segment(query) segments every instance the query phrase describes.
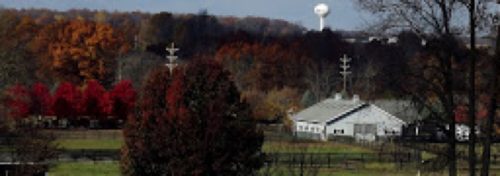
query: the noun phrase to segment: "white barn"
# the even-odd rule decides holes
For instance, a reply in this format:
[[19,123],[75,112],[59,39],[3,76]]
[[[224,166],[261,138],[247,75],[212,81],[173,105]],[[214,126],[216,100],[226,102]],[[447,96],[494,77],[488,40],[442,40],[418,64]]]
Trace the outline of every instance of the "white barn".
[[291,117],[294,122],[294,134],[300,138],[309,138],[323,140],[331,139],[337,136],[352,137],[358,140],[364,140],[373,141],[380,137],[388,137],[401,135],[402,127],[406,122],[392,115],[373,104],[362,102],[356,94],[352,99],[347,100],[342,98],[339,93],[333,98],[327,99],[299,112]]

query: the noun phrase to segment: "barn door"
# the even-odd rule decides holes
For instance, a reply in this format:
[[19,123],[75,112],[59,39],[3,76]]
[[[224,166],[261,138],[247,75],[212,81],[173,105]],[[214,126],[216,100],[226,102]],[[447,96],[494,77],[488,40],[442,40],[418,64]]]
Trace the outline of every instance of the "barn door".
[[377,124],[354,124],[354,135],[356,139],[367,140],[372,141],[376,139],[377,130],[376,125]]

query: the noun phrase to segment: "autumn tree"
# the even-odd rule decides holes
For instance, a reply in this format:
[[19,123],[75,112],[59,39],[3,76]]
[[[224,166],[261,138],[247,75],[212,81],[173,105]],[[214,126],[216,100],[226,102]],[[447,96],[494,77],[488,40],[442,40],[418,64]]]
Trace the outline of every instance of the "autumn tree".
[[132,85],[132,82],[127,80],[123,80],[116,84],[113,88],[109,93],[109,97],[111,105],[111,113],[114,117],[113,121],[126,121],[128,116],[132,114],[134,111],[137,95],[136,91],[135,90]]
[[9,111],[9,115],[13,118],[16,119],[20,119],[25,118],[32,114],[30,112],[31,99],[29,89],[25,86],[18,84],[11,87],[6,90],[6,95],[7,95],[4,101],[5,104]]
[[122,167],[124,175],[248,175],[254,173],[260,166],[261,161],[260,149],[262,142],[262,134],[257,131],[255,124],[251,119],[251,114],[246,103],[241,100],[237,89],[229,79],[229,73],[223,70],[221,65],[208,58],[203,59],[197,59],[184,68],[180,68],[174,71],[174,76],[170,76],[165,70],[155,72],[149,77],[142,95],[140,112],[138,117],[130,117],[128,127],[124,132],[126,137],[126,145],[123,151]]
[[304,53],[300,51],[301,45],[297,42],[293,42],[285,45],[284,42],[276,41],[267,44],[263,43],[236,42],[228,43],[219,48],[215,56],[217,60],[223,63],[224,67],[230,71],[237,84],[238,88],[242,90],[248,90],[255,89],[264,91],[268,91],[274,89],[280,89],[286,86],[300,88],[304,87],[304,74],[301,70],[302,66],[308,63]]
[[109,13],[106,15],[107,17],[106,23],[110,25],[115,29],[120,29],[122,32],[126,42],[127,43],[134,47],[134,49],[138,49],[139,46],[138,35],[140,28],[141,23],[148,17],[151,15],[147,14],[138,12],[112,12],[114,13]]
[[27,47],[27,43],[29,43],[37,32],[39,27],[30,17],[24,16],[18,16],[15,11],[9,10],[2,10],[0,13],[0,41],[2,44],[0,47],[0,88],[16,84],[31,84],[35,78],[35,76],[32,71],[37,68],[36,62],[34,60]]
[[35,84],[31,86],[30,95],[31,99],[30,112],[34,115],[39,117],[52,114],[53,97],[52,96],[49,89],[48,88],[45,84],[41,83],[35,83]]
[[105,110],[103,104],[105,100],[102,99],[106,98],[110,98],[103,95],[107,92],[106,91],[102,85],[100,85],[98,81],[94,80],[90,80],[86,83],[85,87],[82,92],[81,103],[82,116],[83,115],[88,116],[92,119],[98,119],[102,118],[105,114]]
[[256,44],[246,42],[236,41],[234,42],[226,43],[219,48],[215,55],[216,60],[222,63],[226,69],[230,71],[233,79],[240,90],[246,90],[251,89],[251,83],[245,80],[246,75],[252,67],[254,61],[253,57],[256,53],[257,48],[261,48]]
[[39,117],[50,114],[52,106],[52,97],[48,89],[43,83],[37,83],[32,85],[30,89],[23,85],[18,84],[11,87],[5,90],[5,95],[4,102],[10,113],[10,116],[16,119],[20,119],[25,118],[31,115]]
[[113,70],[116,68],[116,57],[126,52],[129,46],[122,37],[119,31],[106,24],[80,20],[73,20],[69,21],[60,21],[44,26],[31,43],[33,53],[39,57],[39,63],[42,67],[40,71],[43,73],[49,72],[51,76],[55,76],[58,81],[68,81],[80,85],[86,80],[96,79],[105,85],[110,85],[114,78]]
[[141,96],[139,107],[139,112],[131,115],[128,119],[123,131],[125,139],[125,145],[122,149],[121,168],[123,175],[160,175],[168,171],[168,167],[167,163],[171,162],[172,158],[167,156],[172,155],[171,149],[164,146],[169,145],[170,140],[166,140],[167,136],[172,135],[168,133],[160,134],[160,130],[163,131],[172,126],[165,123],[167,107],[166,102],[167,91],[170,85],[172,79],[167,69],[156,70],[150,73],[145,81]]
[[196,159],[192,160],[196,163],[186,170],[195,173],[214,175],[237,175],[241,174],[246,175],[253,173],[260,165],[261,159],[259,154],[262,143],[262,134],[257,132],[255,124],[252,120],[248,105],[240,100],[239,92],[229,78],[229,73],[223,69],[219,63],[215,62],[209,58],[205,58],[194,61],[186,67],[187,71],[184,80],[184,87],[179,108],[187,107],[187,121],[190,127],[188,134],[195,137],[189,140],[193,145],[191,149],[188,153],[193,153]]
[[44,84],[40,83],[36,83],[29,88],[23,85],[18,84],[11,87],[5,90],[5,95],[4,102],[10,113],[10,116],[16,119],[20,119],[25,118],[31,115],[39,117],[50,114],[52,105],[52,97],[48,89]]
[[80,103],[81,99],[81,94],[80,90],[71,83],[67,82],[62,82],[57,88],[54,94],[54,102],[53,109],[55,116],[59,119],[65,119],[69,120],[74,123],[77,120],[81,107]]
[[265,94],[261,92],[246,92],[241,96],[248,100],[252,110],[254,118],[262,122],[281,122],[287,118],[287,111],[295,107],[296,109],[299,105],[300,98],[299,94],[297,90],[289,87],[286,87],[282,89],[275,89],[270,91]]

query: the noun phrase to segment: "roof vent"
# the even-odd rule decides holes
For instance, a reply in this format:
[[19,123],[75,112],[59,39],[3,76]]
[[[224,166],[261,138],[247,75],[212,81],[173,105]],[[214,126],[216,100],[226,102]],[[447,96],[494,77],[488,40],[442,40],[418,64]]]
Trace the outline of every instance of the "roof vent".
[[360,95],[354,94],[352,98],[353,103],[358,103],[360,99],[359,96]]
[[342,100],[342,94],[340,93],[335,93],[334,100]]

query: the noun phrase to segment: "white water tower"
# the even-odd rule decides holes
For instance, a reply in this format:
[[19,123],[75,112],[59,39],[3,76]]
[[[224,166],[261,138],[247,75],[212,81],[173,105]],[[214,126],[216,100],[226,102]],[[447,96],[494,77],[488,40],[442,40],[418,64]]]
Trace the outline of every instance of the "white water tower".
[[324,19],[329,13],[329,8],[326,4],[322,3],[318,4],[314,7],[314,13],[319,16],[320,20],[320,26],[319,30],[322,31],[324,27]]

